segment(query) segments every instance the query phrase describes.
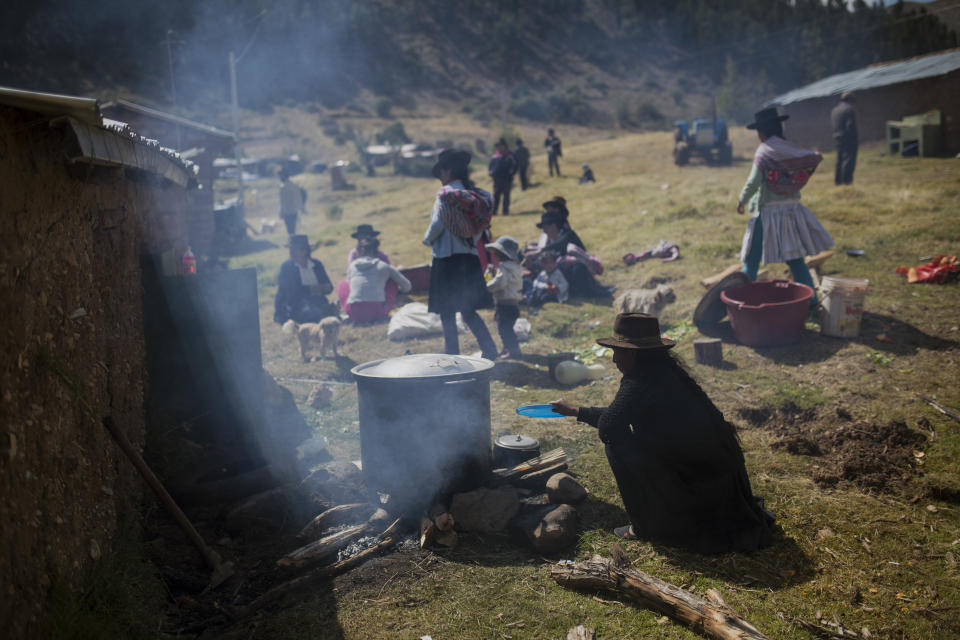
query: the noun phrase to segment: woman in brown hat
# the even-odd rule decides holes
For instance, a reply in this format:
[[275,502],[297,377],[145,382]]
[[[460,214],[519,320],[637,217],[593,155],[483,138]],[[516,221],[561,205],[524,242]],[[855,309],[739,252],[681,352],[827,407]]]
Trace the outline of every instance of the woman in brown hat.
[[656,316],[636,313],[618,315],[614,324],[614,337],[596,341],[614,349],[613,361],[624,375],[618,393],[609,407],[575,407],[563,399],[553,403],[555,411],[597,427],[631,524],[615,529],[616,535],[629,539],[639,538],[705,553],[754,550],[769,544],[772,515],[764,510],[761,501],[753,496],[735,430],[700,387],[668,352],[676,343],[661,336]]

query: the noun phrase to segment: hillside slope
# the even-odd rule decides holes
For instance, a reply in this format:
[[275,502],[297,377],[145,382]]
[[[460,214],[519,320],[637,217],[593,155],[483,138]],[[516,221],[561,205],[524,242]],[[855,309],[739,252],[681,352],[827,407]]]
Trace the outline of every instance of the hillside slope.
[[829,74],[880,61],[956,46],[957,38],[933,16],[898,5],[889,10],[857,1],[851,11],[841,0],[796,2],[785,0],[733,0],[728,2],[649,0],[463,0],[454,5],[436,0],[403,3],[390,0],[229,0],[150,2],[146,0],[105,0],[95,5],[58,0],[33,3],[5,3],[0,9],[0,83],[30,89],[98,95],[122,93],[193,115],[221,110],[229,95],[228,53],[237,53],[240,103],[248,108],[265,109],[290,101],[319,103],[326,107],[343,108],[362,95],[383,96],[408,107],[424,97],[479,103],[484,110],[538,121],[627,126],[662,126],[668,110],[689,105],[693,116],[722,85],[727,91],[722,110],[740,117],[765,96]]

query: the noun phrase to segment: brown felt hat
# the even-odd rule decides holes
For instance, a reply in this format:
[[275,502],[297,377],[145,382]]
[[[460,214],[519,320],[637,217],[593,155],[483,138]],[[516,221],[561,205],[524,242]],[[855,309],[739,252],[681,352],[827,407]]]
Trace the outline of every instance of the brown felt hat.
[[613,326],[614,337],[598,339],[597,343],[605,347],[640,350],[664,350],[675,346],[676,342],[661,336],[658,320],[656,316],[640,313],[625,313],[617,315]]

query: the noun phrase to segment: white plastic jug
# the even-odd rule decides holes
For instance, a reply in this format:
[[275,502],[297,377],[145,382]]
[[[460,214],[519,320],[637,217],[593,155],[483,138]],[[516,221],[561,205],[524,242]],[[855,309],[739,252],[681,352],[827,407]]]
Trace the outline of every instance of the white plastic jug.
[[575,361],[564,361],[557,364],[554,372],[554,376],[557,381],[565,385],[573,385],[587,379],[598,379],[604,376],[605,372],[605,367],[600,364],[595,364],[587,366]]
[[859,335],[862,316],[864,309],[864,303],[869,281],[865,279],[833,276],[823,276],[821,283],[820,290],[822,298],[821,321],[821,334],[836,337],[855,337]]

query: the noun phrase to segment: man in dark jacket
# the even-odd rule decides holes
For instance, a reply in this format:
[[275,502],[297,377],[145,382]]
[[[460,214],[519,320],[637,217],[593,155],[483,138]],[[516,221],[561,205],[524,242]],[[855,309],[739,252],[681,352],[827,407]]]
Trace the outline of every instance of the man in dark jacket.
[[837,149],[837,161],[835,173],[835,185],[852,184],[858,150],[858,133],[854,105],[854,97],[851,91],[845,91],[841,96],[841,100],[831,112],[832,134],[835,140]]
[[325,317],[338,314],[336,306],[329,302],[325,296],[334,290],[321,262],[310,257],[311,249],[306,235],[292,235],[289,242],[290,258],[281,265],[275,302],[274,321],[281,324],[291,319],[298,323],[318,322]]
[[513,177],[517,170],[517,165],[514,157],[510,152],[506,139],[502,138],[496,144],[496,149],[488,167],[488,172],[493,181],[493,194],[494,198],[493,215],[497,214],[501,198],[503,202],[503,215],[509,215],[510,197]]
[[548,160],[548,166],[549,174],[552,178],[555,170],[557,176],[561,177],[558,160],[562,155],[562,148],[560,139],[554,134],[554,129],[550,128],[548,131],[548,135],[544,143],[546,149]]
[[516,147],[513,153],[517,164],[517,171],[519,175],[522,190],[528,189],[528,175],[530,152],[528,148],[524,146],[522,139],[516,138]]

